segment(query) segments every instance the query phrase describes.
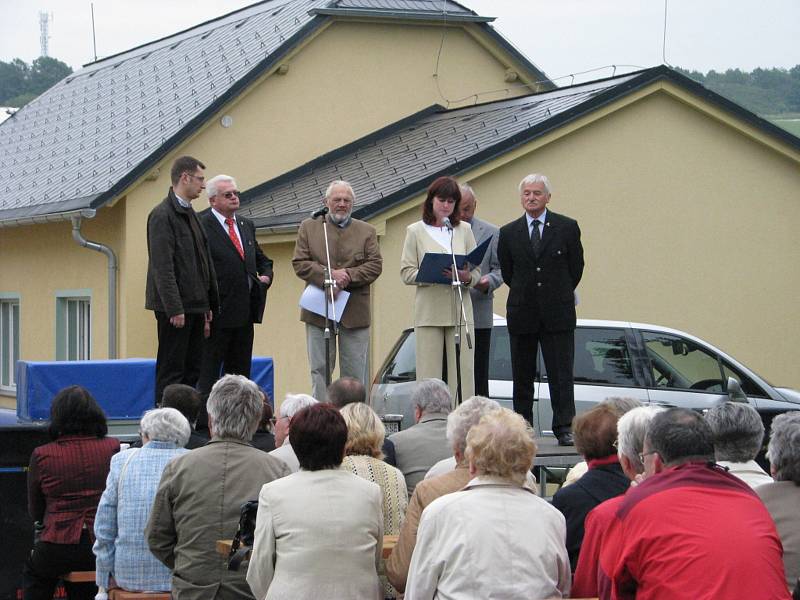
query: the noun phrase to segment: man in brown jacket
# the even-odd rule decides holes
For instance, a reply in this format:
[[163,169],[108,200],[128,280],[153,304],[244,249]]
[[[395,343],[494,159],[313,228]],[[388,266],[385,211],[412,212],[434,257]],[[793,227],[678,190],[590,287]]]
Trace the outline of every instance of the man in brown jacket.
[[[351,294],[342,315],[336,315],[339,322],[338,335],[333,335],[333,324],[331,322],[330,369],[335,367],[337,338],[338,342],[341,377],[353,377],[366,385],[368,377],[368,365],[367,354],[369,342],[370,308],[370,286],[382,272],[382,261],[375,228],[367,223],[351,217],[355,197],[350,183],[337,180],[328,185],[325,198],[327,230],[330,254],[330,277],[335,283],[334,294],[338,295],[343,289]],[[292,262],[296,274],[310,286],[323,288],[327,263],[322,219],[310,218],[301,222]],[[308,357],[310,367],[313,396],[321,402],[325,402],[327,385],[325,367],[324,316],[301,308],[301,319],[306,325]]]
[[466,447],[466,438],[469,431],[484,415],[500,409],[500,405],[495,401],[481,396],[472,396],[447,416],[447,437],[453,449],[456,467],[451,472],[419,482],[415,488],[409,504],[396,546],[386,563],[386,571],[389,582],[400,592],[404,592],[412,555],[416,543],[417,531],[423,510],[432,502],[443,495],[458,491],[465,487],[470,480],[469,465],[464,455]]
[[175,160],[171,168],[171,187],[166,198],[149,213],[147,225],[148,267],[146,285],[146,309],[154,311],[158,328],[158,349],[156,365],[155,404],[160,404],[164,387],[174,382],[194,386],[198,379],[203,348],[204,330],[217,308],[218,299],[216,276],[205,233],[190,203],[205,189],[204,166],[196,157],[184,156]]
[[216,540],[232,539],[237,531],[242,503],[258,498],[262,485],[291,473],[285,463],[253,447],[250,442],[262,416],[262,397],[257,385],[240,375],[226,375],[213,386],[208,401],[209,426],[212,437],[208,444],[172,460],[164,469],[145,533],[151,553],[173,571],[171,596],[176,600],[253,599],[252,593],[245,579],[247,567],[235,571],[226,570],[226,561],[216,553]]

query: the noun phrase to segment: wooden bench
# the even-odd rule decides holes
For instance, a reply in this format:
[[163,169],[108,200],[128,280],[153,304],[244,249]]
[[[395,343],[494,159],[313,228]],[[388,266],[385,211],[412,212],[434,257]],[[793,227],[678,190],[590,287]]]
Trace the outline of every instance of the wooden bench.
[[171,592],[137,592],[127,591],[120,588],[113,588],[108,591],[109,600],[171,600]]
[[72,583],[94,583],[96,578],[95,571],[74,571],[66,574],[61,577],[62,581]]

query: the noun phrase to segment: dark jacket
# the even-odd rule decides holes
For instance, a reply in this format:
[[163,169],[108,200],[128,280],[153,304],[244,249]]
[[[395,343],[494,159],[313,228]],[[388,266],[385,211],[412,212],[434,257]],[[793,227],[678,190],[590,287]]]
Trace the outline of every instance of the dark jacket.
[[104,489],[110,466],[111,457],[120,450],[119,440],[113,437],[79,436],[62,436],[55,441],[35,448],[31,456],[28,474],[28,504],[30,516],[36,521],[42,521],[44,525],[40,540],[60,544],[78,544],[85,525],[93,539],[93,525],[98,503]]
[[171,187],[168,196],[150,212],[147,225],[148,254],[149,258],[146,286],[146,309],[165,313],[169,316],[203,313],[211,310],[216,314],[218,302],[216,278],[206,236],[193,209],[181,207]]
[[630,488],[630,481],[624,473],[619,462],[593,467],[571,485],[561,488],[553,497],[552,504],[565,516],[567,528],[566,545],[573,573],[577,565],[579,552],[584,536],[584,521],[589,512],[602,502],[625,493]]
[[547,331],[565,331],[574,330],[576,323],[574,291],[580,281],[584,267],[583,250],[580,239],[580,230],[576,221],[548,210],[538,253],[533,252],[526,215],[500,228],[497,252],[503,279],[509,287],[507,302],[507,323],[510,334],[536,333],[541,325]]
[[240,256],[226,230],[209,208],[198,215],[207,237],[217,279],[217,286],[219,294],[219,308],[213,319],[214,327],[231,328],[242,327],[253,322],[253,304],[259,302],[255,295],[259,294],[258,275],[268,275],[272,284],[273,272],[273,262],[264,254],[256,240],[255,227],[251,220],[235,215],[244,254],[244,261]]

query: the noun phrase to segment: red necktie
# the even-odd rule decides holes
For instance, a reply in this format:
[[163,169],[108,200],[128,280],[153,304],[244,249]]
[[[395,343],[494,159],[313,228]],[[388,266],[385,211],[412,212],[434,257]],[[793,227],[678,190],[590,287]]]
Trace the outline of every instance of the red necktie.
[[226,218],[225,221],[228,227],[229,236],[237,251],[242,259],[244,259],[244,252],[240,241],[236,233],[234,226],[234,218]]

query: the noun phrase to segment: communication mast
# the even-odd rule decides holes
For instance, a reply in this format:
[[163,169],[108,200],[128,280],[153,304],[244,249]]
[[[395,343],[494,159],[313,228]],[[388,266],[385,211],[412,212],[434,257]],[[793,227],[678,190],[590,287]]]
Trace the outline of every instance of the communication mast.
[[49,23],[52,19],[52,15],[42,11],[39,12],[40,34],[40,55],[44,57],[49,56]]

